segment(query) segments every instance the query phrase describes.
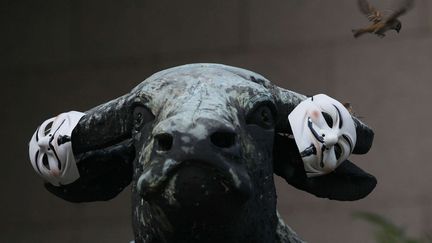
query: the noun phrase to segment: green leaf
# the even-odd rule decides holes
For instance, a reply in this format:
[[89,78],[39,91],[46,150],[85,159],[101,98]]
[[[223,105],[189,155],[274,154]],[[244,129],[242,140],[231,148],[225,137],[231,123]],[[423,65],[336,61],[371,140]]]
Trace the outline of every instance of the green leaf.
[[352,214],[354,218],[363,220],[375,226],[374,236],[377,243],[414,243],[431,242],[429,237],[429,241],[424,241],[420,239],[415,239],[408,236],[404,230],[404,229],[394,224],[383,217],[377,214],[366,212],[356,212]]

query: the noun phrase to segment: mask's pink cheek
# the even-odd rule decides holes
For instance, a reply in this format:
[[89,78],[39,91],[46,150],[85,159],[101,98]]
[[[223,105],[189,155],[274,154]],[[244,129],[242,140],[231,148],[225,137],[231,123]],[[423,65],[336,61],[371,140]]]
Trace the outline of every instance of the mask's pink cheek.
[[316,110],[315,110],[311,112],[311,116],[313,120],[317,120],[319,118],[320,114],[320,112]]
[[50,173],[51,175],[55,177],[59,177],[60,175],[60,171],[57,169],[55,168],[51,170]]

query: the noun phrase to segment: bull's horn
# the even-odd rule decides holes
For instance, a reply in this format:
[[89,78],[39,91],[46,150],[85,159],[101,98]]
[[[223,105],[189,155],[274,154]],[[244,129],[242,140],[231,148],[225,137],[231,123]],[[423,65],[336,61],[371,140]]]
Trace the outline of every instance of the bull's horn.
[[72,134],[72,141],[74,154],[78,154],[99,149],[108,147],[119,143],[131,137],[131,131],[133,124],[131,105],[134,101],[134,95],[128,94],[96,107],[86,112],[86,114],[77,125]]

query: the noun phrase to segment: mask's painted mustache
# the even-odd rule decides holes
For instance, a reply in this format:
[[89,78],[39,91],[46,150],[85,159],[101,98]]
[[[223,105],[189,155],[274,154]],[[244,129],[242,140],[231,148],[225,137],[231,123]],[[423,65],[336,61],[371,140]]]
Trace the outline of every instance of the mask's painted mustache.
[[[300,153],[301,158],[306,157],[313,155],[317,155],[317,151],[315,146],[312,143],[311,145]],[[323,162],[324,156],[324,152],[326,148],[326,147],[324,144],[321,149],[321,157],[320,164],[321,168],[324,168],[324,160]]]
[[326,146],[324,144],[321,149],[321,157],[320,164],[321,168],[324,168],[324,151],[326,150]]
[[303,157],[307,157],[311,155],[316,155],[317,153],[316,147],[312,144],[311,145],[300,153],[300,156]]
[[178,161],[171,159],[167,159],[162,163],[154,163],[147,167],[139,178],[137,183],[137,187],[140,194],[144,199],[150,198],[150,195],[160,192],[165,184],[176,170],[186,164],[199,166],[202,165],[216,170],[218,174],[223,176],[235,190],[245,195],[249,195],[252,190],[251,180],[246,170],[239,166],[231,166],[226,162],[217,161],[219,162],[198,161],[191,163],[191,161],[178,162]]

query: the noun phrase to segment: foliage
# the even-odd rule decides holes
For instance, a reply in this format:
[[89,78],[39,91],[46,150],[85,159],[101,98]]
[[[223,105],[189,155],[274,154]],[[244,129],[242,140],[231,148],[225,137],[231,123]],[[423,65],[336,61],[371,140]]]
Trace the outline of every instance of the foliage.
[[375,226],[374,236],[376,243],[432,243],[432,235],[427,235],[422,238],[414,238],[407,235],[405,231],[402,227],[396,225],[385,218],[377,214],[366,212],[357,212],[353,214],[353,217],[359,219],[364,220],[371,224]]

